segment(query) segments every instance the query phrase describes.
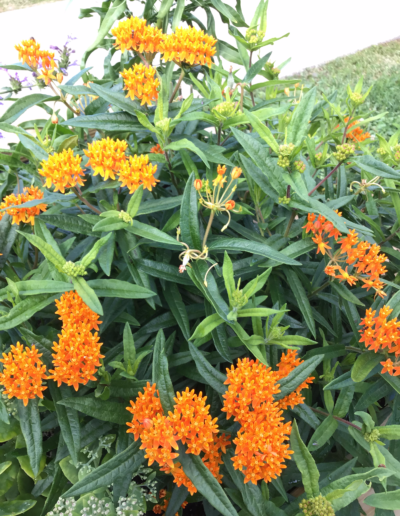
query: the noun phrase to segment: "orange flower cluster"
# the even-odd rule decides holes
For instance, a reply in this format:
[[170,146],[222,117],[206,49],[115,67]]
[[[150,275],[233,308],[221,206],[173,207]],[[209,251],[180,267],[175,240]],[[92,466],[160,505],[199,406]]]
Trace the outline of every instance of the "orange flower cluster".
[[[330,260],[325,269],[325,273],[342,281],[346,281],[349,285],[353,285],[359,280],[364,283],[363,288],[369,289],[373,288],[378,296],[384,297],[387,295],[383,292],[384,284],[380,279],[380,276],[384,275],[387,271],[386,267],[382,265],[387,259],[387,255],[380,253],[380,246],[363,241],[359,241],[358,235],[355,230],[351,230],[348,235],[339,240],[342,235],[335,227],[320,214],[317,219],[315,214],[311,213],[308,216],[308,222],[304,227],[307,233],[311,231],[315,235],[312,239],[318,246],[317,253],[328,254]],[[333,255],[326,239],[333,237],[340,245],[340,250]],[[352,265],[354,270],[353,274],[348,272],[348,265]],[[345,269],[340,265],[345,263],[347,264]]]
[[274,395],[279,393],[279,380],[291,372],[302,361],[296,358],[296,351],[290,351],[283,356],[278,366],[279,370],[275,372],[258,362],[247,358],[238,360],[237,366],[227,370],[227,379],[225,383],[229,386],[227,392],[223,395],[224,401],[223,411],[227,413],[227,420],[232,416],[240,423],[241,427],[233,441],[236,446],[235,455],[232,460],[235,468],[243,472],[245,476],[245,483],[250,481],[256,484],[258,480],[262,479],[268,482],[280,475],[285,467],[284,462],[292,454],[287,443],[291,430],[291,422],[283,423],[282,408],[293,407],[303,401],[300,391],[311,383],[313,378],[309,378],[293,393],[278,402],[274,401]]
[[376,310],[368,309],[364,319],[362,319],[361,324],[364,328],[360,330],[361,336],[360,342],[364,342],[366,347],[376,353],[387,348],[388,352],[395,354],[395,363],[389,358],[384,362],[380,362],[383,367],[382,374],[386,372],[393,376],[400,376],[400,361],[398,358],[400,355],[400,322],[396,317],[388,321],[387,319],[393,310],[388,306],[384,306],[376,316]]
[[49,188],[54,185],[56,191],[65,192],[65,188],[73,188],[78,184],[83,186],[83,179],[84,173],[80,165],[81,161],[81,156],[74,156],[72,149],[65,149],[60,153],[54,153],[54,155],[50,155],[47,161],[43,161],[41,164],[42,169],[39,169],[39,174],[46,178],[46,187]]
[[90,158],[87,165],[92,167],[94,171],[94,176],[98,175],[98,174],[106,180],[111,179],[115,180],[115,173],[119,171],[126,159],[125,152],[127,148],[127,142],[118,139],[114,140],[108,138],[95,141],[91,144],[88,144],[88,150],[83,152]]
[[18,52],[18,58],[24,63],[25,63],[33,69],[37,69],[40,65],[44,68],[55,68],[54,53],[44,50],[40,50],[40,45],[32,37],[30,40],[23,40],[20,45],[15,45],[15,48]]
[[10,353],[3,353],[3,359],[0,360],[3,364],[3,370],[0,374],[0,384],[5,388],[4,393],[10,398],[15,397],[23,401],[25,407],[28,403],[28,399],[33,399],[37,396],[43,398],[42,392],[46,389],[42,382],[47,379],[46,374],[46,367],[40,359],[41,355],[33,344],[31,348],[22,346],[18,341],[16,346],[12,345]]
[[152,101],[156,101],[158,98],[158,89],[160,85],[158,78],[155,78],[156,71],[152,66],[147,67],[141,63],[136,65],[119,73],[124,80],[124,89],[128,92],[126,96],[134,100],[135,97],[142,101],[141,105],[146,104],[150,106],[152,105]]
[[178,440],[187,445],[187,453],[198,455],[204,453],[202,460],[215,477],[221,482],[221,476],[219,472],[219,466],[222,462],[221,457],[221,450],[225,453],[226,447],[231,443],[226,435],[214,436],[218,433],[217,418],[213,419],[209,413],[209,407],[206,403],[207,398],[188,389],[181,393],[176,394],[174,411],[165,416],[155,386],[148,383],[135,402],[131,401],[131,406],[126,409],[133,414],[132,422],[128,424],[129,428],[128,433],[133,433],[136,441],[140,436],[142,443],[141,448],[146,450],[145,458],[149,460],[149,466],[155,461],[159,463],[161,470],[173,475],[174,481],[178,486],[185,485],[192,495],[197,491],[193,484],[184,472],[179,462],[173,462],[180,455],[172,450],[178,450]]
[[150,164],[148,155],[135,155],[130,157],[122,165],[120,170],[118,179],[123,184],[120,186],[128,186],[130,193],[134,192],[143,184],[144,189],[152,190],[160,180],[154,178],[158,166]]
[[202,30],[198,30],[192,27],[180,28],[176,29],[175,33],[170,34],[165,37],[160,46],[160,51],[163,55],[164,61],[173,61],[178,64],[183,63],[187,63],[191,65],[206,65],[211,66],[212,62],[211,58],[215,55],[216,51],[215,47],[217,40],[211,36],[207,35]]
[[160,45],[164,38],[162,30],[152,26],[148,26],[146,20],[135,17],[131,17],[131,18],[121,21],[116,28],[112,29],[111,32],[116,38],[115,46],[123,52],[126,50],[131,50],[143,53],[154,53],[158,52]]
[[160,144],[157,144],[150,149],[150,153],[157,154],[165,154],[165,153],[161,147]]
[[49,370],[53,374],[49,378],[53,379],[60,386],[62,382],[74,387],[77,392],[79,384],[86,385],[89,380],[97,380],[94,375],[101,364],[99,360],[105,356],[100,354],[101,344],[97,333],[93,334],[91,330],[98,330],[98,326],[101,322],[96,314],[85,304],[77,293],[71,291],[64,294],[56,304],[58,309],[56,313],[61,316],[62,328],[58,343],[54,342],[54,349],[53,360],[54,370]]
[[[361,142],[371,137],[370,133],[366,132],[364,133],[360,127],[357,127],[352,130],[349,129],[359,122],[360,121],[356,120],[349,124],[346,135],[346,138],[350,139],[356,142]],[[350,117],[346,117],[344,120],[345,123],[348,123]]]
[[47,203],[42,203],[35,206],[23,208],[16,207],[30,201],[39,200],[43,199],[43,192],[36,187],[24,188],[23,193],[18,195],[12,194],[5,197],[0,205],[0,209],[10,208],[5,212],[0,212],[0,221],[6,213],[12,217],[12,224],[29,223],[34,226],[35,216],[40,214],[42,212],[46,211],[47,207]]

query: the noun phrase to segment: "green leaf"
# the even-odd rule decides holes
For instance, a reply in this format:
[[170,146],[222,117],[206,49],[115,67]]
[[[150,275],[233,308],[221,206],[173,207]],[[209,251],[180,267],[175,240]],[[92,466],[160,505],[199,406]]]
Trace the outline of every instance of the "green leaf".
[[309,122],[315,105],[316,93],[316,87],[313,87],[305,94],[300,102],[295,109],[288,127],[287,138],[288,143],[292,143],[296,146],[301,145],[303,138],[307,135],[309,127]]
[[56,465],[56,471],[51,486],[50,491],[46,499],[46,501],[40,516],[46,516],[54,507],[58,500],[61,496],[64,490],[67,480],[63,473],[62,468],[58,465]]
[[207,167],[210,168],[210,166],[206,156],[202,150],[193,143],[185,138],[171,143],[165,147],[165,150],[171,150],[178,151],[182,149],[185,150],[189,150],[197,154]]
[[308,298],[307,294],[296,272],[289,268],[286,268],[285,272],[288,282],[288,284],[294,295],[297,302],[299,308],[302,314],[309,329],[315,338],[316,336],[316,331],[315,322],[312,311],[311,305]]
[[157,16],[158,19],[162,19],[168,14],[173,2],[173,0],[162,0],[161,5],[158,11]]
[[343,418],[345,417],[349,410],[351,403],[353,399],[355,390],[354,385],[353,385],[340,389],[339,395],[336,401],[335,406],[333,411],[333,415]]
[[264,66],[268,61],[268,60],[271,55],[271,52],[260,59],[257,60],[250,68],[247,72],[242,82],[247,84],[251,83],[254,78],[262,71]]
[[376,493],[369,496],[365,498],[364,503],[372,507],[379,508],[377,509],[394,510],[399,509],[400,505],[400,489],[396,489],[398,490],[388,492],[380,493]]
[[167,211],[179,206],[180,206],[183,198],[182,196],[176,196],[174,197],[169,197],[149,200],[141,204],[136,215],[138,216],[156,213],[162,211]]
[[142,125],[139,124],[136,117],[124,112],[119,112],[115,113],[101,113],[92,115],[80,116],[62,122],[58,125],[65,126],[78,127],[82,128],[93,129],[108,131],[121,131],[135,133],[143,129]]
[[95,280],[90,280],[86,282],[89,287],[93,289],[98,297],[109,297],[131,299],[144,299],[152,297],[156,295],[156,293],[144,287],[130,283],[129,282],[115,279],[99,279]]
[[384,439],[392,440],[396,440],[400,439],[400,425],[386,425],[384,426],[379,426],[379,430],[380,436]]
[[179,488],[176,484],[173,489],[171,497],[169,501],[167,509],[164,516],[174,516],[179,510],[189,495],[188,490],[185,486],[181,485]]
[[131,477],[135,476],[132,471],[132,461],[134,461],[134,466],[133,471],[137,471],[144,460],[143,453],[139,451],[140,445],[140,441],[133,443],[120,453],[116,455],[106,462],[91,472],[85,477],[70,488],[67,492],[62,495],[63,498],[74,496],[78,496],[101,488],[108,487],[115,479],[124,475],[131,470]]
[[139,185],[141,186],[135,191],[133,195],[129,201],[127,208],[127,213],[133,218],[135,217],[138,212],[142,200],[143,194],[143,185]]
[[280,393],[274,396],[277,401],[278,400],[282,399],[286,396],[291,393],[302,383],[306,380],[321,362],[323,359],[323,355],[317,355],[306,360],[298,366],[293,369],[289,375],[283,378],[280,382]]
[[19,135],[19,138],[23,146],[31,152],[35,158],[39,161],[47,160],[48,158],[48,154],[39,144],[34,138],[30,137],[29,138],[23,135]]
[[81,263],[85,269],[96,259],[99,252],[102,247],[107,243],[111,236],[111,233],[110,233],[96,241],[95,243],[88,253],[81,259]]
[[330,283],[332,287],[339,295],[341,297],[350,303],[361,306],[366,306],[344,285],[340,283],[334,281]]
[[152,368],[153,383],[156,383],[159,392],[161,403],[165,413],[173,412],[175,403],[174,402],[174,398],[175,394],[169,373],[168,360],[165,351],[165,337],[163,332],[161,329],[157,334],[157,335],[154,347],[153,358],[153,370]]
[[133,101],[125,96],[125,93],[121,92],[117,92],[92,82],[90,85],[90,89],[94,91],[97,95],[105,100],[111,104],[117,107],[123,111],[132,114],[130,115],[135,115],[138,108],[138,103]]
[[28,280],[26,281],[22,281],[15,283],[16,288],[17,288],[20,295],[25,296],[35,295],[40,294],[44,294],[63,293],[67,291],[72,290],[72,285],[69,283],[61,281],[47,280]]
[[80,430],[79,419],[77,411],[69,407],[63,406],[57,402],[61,401],[68,393],[70,397],[69,389],[64,386],[60,387],[56,387],[56,384],[51,380],[48,385],[56,410],[58,423],[59,423],[62,436],[75,466],[78,464],[78,456],[80,449]]
[[223,384],[226,380],[226,376],[218,371],[210,364],[201,351],[200,351],[189,341],[189,349],[194,361],[195,361],[197,369],[204,380],[206,384],[210,385],[214,390],[221,394],[224,394],[228,388]]
[[256,308],[252,308],[240,309],[237,313],[238,317],[268,317],[271,315],[279,313],[281,311],[272,309],[260,307],[260,308],[254,307]]
[[18,233],[25,237],[33,246],[37,247],[48,260],[55,265],[58,270],[61,271],[66,261],[61,255],[54,251],[53,247],[42,239],[35,235],[22,232],[18,230]]
[[[218,353],[222,356],[226,362],[232,363],[232,361],[226,330],[224,325],[220,325],[211,332],[215,347]],[[205,313],[207,317],[211,315],[213,310],[211,304],[206,300],[204,301],[205,309]]]
[[185,304],[184,303],[180,291],[175,283],[171,283],[165,286],[164,292],[164,296],[170,309],[176,320],[182,332],[185,339],[189,341],[190,335],[190,326]]
[[375,367],[385,358],[383,354],[377,354],[372,351],[368,351],[358,356],[356,361],[353,366],[351,370],[351,377],[354,382],[362,382],[370,372]]
[[314,433],[311,437],[307,448],[311,451],[317,450],[323,446],[333,435],[338,427],[338,423],[336,419],[330,414],[321,424]]
[[214,313],[203,320],[197,327],[193,335],[189,339],[192,340],[204,337],[209,334],[213,330],[223,323],[224,321],[218,313]]
[[233,293],[236,289],[234,279],[234,274],[232,262],[226,250],[224,254],[223,271],[223,276],[226,290],[228,294],[228,298],[231,303]]
[[130,326],[127,322],[124,327],[123,338],[124,360],[126,367],[130,364],[132,368],[135,364],[136,356],[136,350],[132,333]]
[[270,258],[277,262],[276,265],[280,264],[295,265],[301,265],[301,263],[288,257],[282,253],[265,244],[247,241],[239,238],[221,237],[214,237],[211,239],[208,247],[210,251],[227,251],[246,252]]
[[315,462],[311,454],[303,442],[300,436],[296,420],[294,420],[290,438],[290,442],[291,448],[294,452],[293,457],[301,474],[303,484],[307,497],[315,497],[319,495],[319,487],[318,483],[320,475]]
[[361,169],[366,171],[374,175],[390,179],[400,179],[400,172],[395,170],[386,164],[370,155],[365,155],[358,157],[352,159]]
[[4,330],[8,330],[17,326],[18,326],[29,319],[35,314],[53,302],[59,295],[38,295],[33,297],[30,297],[20,302],[9,311],[7,315],[0,317],[0,331]]
[[92,52],[98,48],[105,38],[109,32],[116,20],[118,20],[123,13],[126,8],[126,4],[125,0],[116,0],[113,4],[108,10],[102,21],[96,37],[92,44],[88,48],[84,54],[82,58],[81,64],[81,68],[83,68],[88,58]]
[[12,102],[10,106],[0,118],[0,122],[3,123],[11,124],[17,120],[23,113],[32,107],[43,102],[49,101],[54,99],[56,97],[37,93],[25,96],[19,99],[14,102]]
[[121,404],[114,401],[106,401],[90,396],[81,396],[79,397],[75,397],[65,398],[57,402],[60,405],[71,408],[89,416],[100,420],[118,424],[120,425],[124,425],[131,420],[131,416],[125,407],[125,403]]
[[138,222],[137,220],[133,220],[132,224],[125,228],[125,230],[136,235],[149,240],[169,245],[176,249],[178,247],[183,247],[177,240],[160,230],[156,228],[146,224]]
[[0,502],[0,516],[16,516],[25,513],[35,506],[37,502],[36,500],[12,500],[14,501]]
[[[87,235],[92,236],[92,224],[90,224],[84,220],[75,216],[64,214],[42,214],[38,220],[64,230],[78,234],[83,234]],[[70,197],[73,199],[73,196]]]
[[200,457],[191,454],[187,454],[184,446],[179,442],[179,460],[182,464],[182,468],[185,473],[193,483],[197,489],[213,507],[214,507],[224,516],[238,516],[236,511],[219,483],[202,461]]
[[215,9],[217,10],[224,16],[236,24],[242,24],[239,26],[247,26],[237,10],[233,9],[232,7],[228,5],[223,3],[222,0],[211,0],[211,2]]
[[[176,28],[180,26],[179,25],[181,21],[184,10],[185,4],[185,0],[177,0],[177,4],[175,8],[174,14],[171,27],[172,31],[175,32]],[[174,514],[172,510],[171,514]]]
[[[73,285],[75,289],[86,305],[92,310],[100,315],[103,315],[103,312],[101,304],[96,294],[92,288],[88,284],[83,277],[72,278]],[[107,279],[102,281],[108,281]]]
[[245,114],[255,130],[267,144],[271,147],[273,151],[279,154],[279,144],[278,144],[269,128],[258,119],[252,112],[245,110]]
[[35,478],[38,474],[40,469],[40,464],[43,452],[41,425],[38,404],[38,398],[29,401],[26,407],[24,405],[22,400],[17,400],[17,407],[22,433],[24,437],[31,468]]
[[194,187],[195,174],[192,172],[186,184],[181,206],[181,240],[185,243],[192,249],[202,250],[202,245],[200,237],[200,233],[198,217],[198,205],[197,192]]

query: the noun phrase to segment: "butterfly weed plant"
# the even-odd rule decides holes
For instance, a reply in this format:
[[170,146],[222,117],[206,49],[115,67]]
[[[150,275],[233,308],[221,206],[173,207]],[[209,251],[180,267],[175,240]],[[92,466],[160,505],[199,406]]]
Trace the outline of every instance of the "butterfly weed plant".
[[[245,20],[239,0],[235,9],[221,1],[147,0],[141,15],[131,1],[112,0],[81,12],[81,16],[99,16],[99,30],[74,74],[70,44],[43,50],[39,37],[15,43],[17,63],[1,66],[10,72],[10,84],[2,89],[1,133],[12,133],[13,142],[0,149],[0,389],[0,514],[40,516],[142,515],[273,516],[361,515],[359,498],[369,491],[364,503],[375,508],[375,516],[389,516],[400,504],[400,284],[397,273],[400,262],[400,131],[388,138],[369,132],[369,123],[386,114],[371,115],[365,106],[369,92],[361,81],[328,96],[295,79],[279,79],[282,66],[274,61],[269,48],[281,38],[267,36],[267,0],[260,1],[252,20]],[[95,76],[86,61],[99,47],[105,51],[104,76]],[[220,15],[235,45],[216,37],[214,17]],[[40,120],[27,116],[35,105],[43,110]],[[29,86],[18,74],[31,75]]]

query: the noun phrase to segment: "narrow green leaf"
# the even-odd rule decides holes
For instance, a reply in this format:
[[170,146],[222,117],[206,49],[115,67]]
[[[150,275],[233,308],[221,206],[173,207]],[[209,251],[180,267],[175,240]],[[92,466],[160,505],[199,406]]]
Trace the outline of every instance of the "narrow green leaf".
[[351,370],[351,377],[354,382],[361,382],[365,379],[372,369],[374,369],[379,363],[385,359],[385,357],[383,354],[375,353],[372,351],[368,351],[359,355]]
[[396,489],[398,490],[388,492],[380,493],[376,493],[365,498],[364,503],[369,506],[374,507],[380,509],[391,510],[395,510],[399,509],[400,505],[400,489]]
[[60,405],[71,408],[89,416],[104,421],[124,425],[131,420],[131,414],[126,410],[125,403],[121,404],[114,401],[106,401],[90,396],[81,396],[79,397],[75,397],[65,398],[57,402]]
[[173,142],[166,146],[164,150],[173,150],[178,151],[182,149],[185,150],[189,150],[197,154],[207,167],[210,168],[210,166],[206,156],[202,150],[193,143],[185,138],[174,142]]
[[288,143],[292,143],[296,146],[298,146],[302,143],[303,139],[308,133],[309,123],[315,105],[316,95],[316,87],[313,87],[305,94],[300,102],[295,109],[288,127],[287,137]]
[[323,355],[318,355],[308,359],[291,371],[291,373],[280,381],[280,393],[275,396],[275,400],[279,400],[283,398],[294,391],[298,386],[306,380],[321,362],[323,359]]
[[221,394],[225,393],[227,389],[224,384],[226,380],[226,376],[215,369],[208,361],[201,351],[197,348],[189,341],[189,349],[194,361],[195,361],[197,369],[204,380],[206,384],[210,385],[212,388]]
[[0,317],[0,331],[13,328],[28,320],[35,314],[53,302],[58,296],[58,294],[54,295],[39,295],[30,297],[20,302],[9,311],[7,315]]
[[346,286],[341,283],[339,283],[334,281],[330,283],[332,287],[339,295],[339,296],[350,303],[361,306],[364,306],[364,302],[363,304]]
[[71,278],[75,289],[84,302],[90,309],[99,314],[103,316],[103,312],[101,304],[95,292],[94,291],[83,278],[84,277]]
[[245,110],[245,113],[253,127],[256,131],[267,144],[271,147],[274,152],[279,153],[279,144],[278,144],[269,128],[264,124],[251,112]]
[[48,260],[55,265],[58,270],[61,271],[66,261],[63,257],[54,250],[51,245],[50,245],[40,238],[35,235],[22,232],[18,231],[21,235],[25,237],[33,246],[37,247]]
[[17,407],[22,433],[24,437],[26,445],[31,468],[34,475],[37,476],[39,472],[41,459],[43,454],[42,437],[41,425],[38,404],[38,398],[29,401],[25,407],[22,400],[17,400]]
[[98,297],[108,297],[130,299],[146,299],[155,296],[156,293],[142,286],[133,284],[129,282],[115,279],[98,279],[96,280],[90,280],[86,282],[89,287],[93,289]]
[[81,262],[82,266],[86,269],[97,257],[98,254],[100,250],[108,241],[111,237],[111,233],[110,233],[96,241],[95,243],[88,253],[82,258]]
[[127,213],[133,218],[135,217],[138,212],[142,200],[143,194],[143,185],[139,185],[141,186],[135,191],[133,195],[129,201],[127,208]]
[[168,360],[165,351],[165,337],[163,332],[161,329],[157,334],[157,335],[154,347],[153,358],[153,383],[156,383],[160,396],[161,403],[165,413],[173,412],[174,408],[174,398],[175,394],[169,373]]
[[311,437],[307,448],[311,451],[317,450],[323,446],[333,435],[338,427],[338,423],[336,419],[330,414],[321,424],[316,430]]
[[173,249],[182,248],[182,244],[180,244],[177,240],[170,236],[166,233],[156,228],[146,224],[133,220],[132,225],[127,226],[124,230],[144,238],[160,243],[166,244],[173,247]]
[[291,449],[294,451],[293,457],[301,474],[304,488],[308,497],[315,497],[319,495],[319,487],[318,483],[320,475],[315,462],[311,454],[303,442],[300,436],[296,420],[294,420],[290,440]]
[[175,283],[170,283],[165,287],[164,291],[164,295],[169,307],[175,318],[182,332],[185,339],[189,341],[190,335],[190,326],[186,308],[181,295],[177,286]]
[[202,246],[200,237],[200,233],[198,217],[198,205],[197,192],[194,187],[195,174],[192,172],[186,184],[181,206],[181,240],[189,246],[189,248],[201,250]]
[[285,272],[288,282],[288,284],[294,295],[296,299],[299,308],[302,314],[309,329],[314,337],[316,337],[316,331],[315,322],[312,311],[311,305],[308,298],[307,294],[296,272],[289,268],[286,268]]
[[214,313],[203,320],[197,327],[190,339],[191,340],[202,338],[209,334],[213,330],[225,321],[216,313]]

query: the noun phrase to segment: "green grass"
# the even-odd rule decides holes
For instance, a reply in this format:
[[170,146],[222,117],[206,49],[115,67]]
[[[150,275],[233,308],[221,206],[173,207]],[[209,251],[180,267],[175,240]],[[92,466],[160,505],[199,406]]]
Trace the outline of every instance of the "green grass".
[[39,4],[48,3],[52,3],[60,0],[0,0],[0,13],[4,12],[31,7]]
[[395,131],[400,128],[400,39],[379,45],[375,45],[351,55],[345,56],[319,66],[307,69],[299,74],[304,82],[317,85],[318,90],[327,94],[336,90],[341,98],[345,97],[347,83],[354,87],[360,77],[364,77],[364,91],[373,83],[373,88],[365,105],[366,109],[371,111],[373,115],[387,111],[386,117],[372,124],[372,130],[386,136],[390,136]]

